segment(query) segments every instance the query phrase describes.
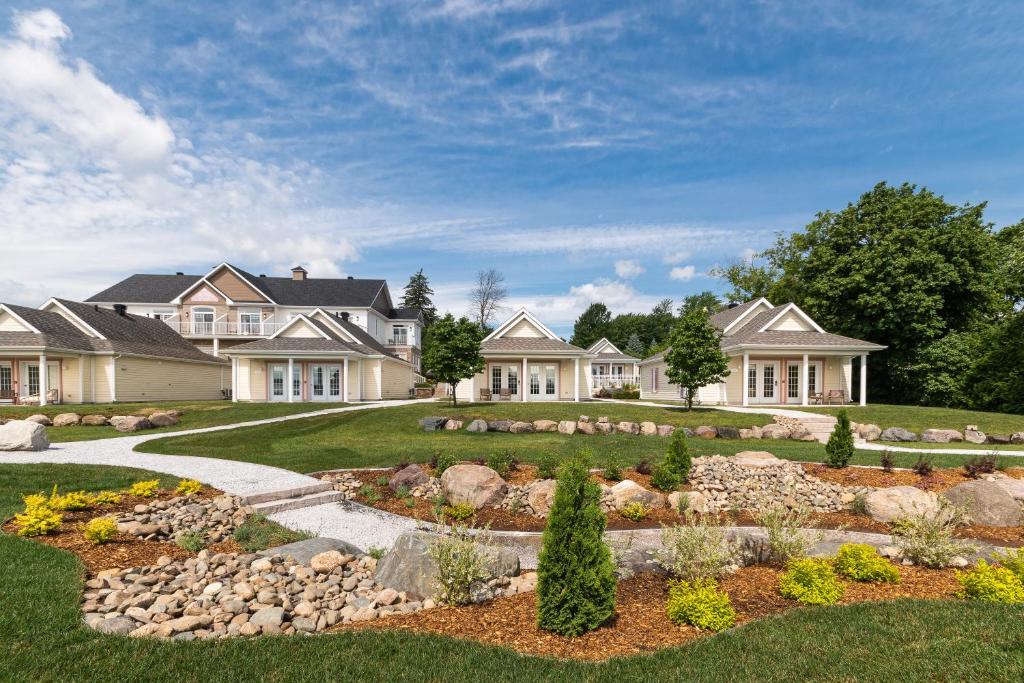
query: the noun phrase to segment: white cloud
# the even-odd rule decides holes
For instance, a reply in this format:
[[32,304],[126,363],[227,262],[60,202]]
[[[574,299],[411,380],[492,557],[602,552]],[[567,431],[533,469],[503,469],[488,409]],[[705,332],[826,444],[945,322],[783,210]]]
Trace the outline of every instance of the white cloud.
[[546,0],[444,0],[438,6],[423,12],[424,17],[439,17],[463,20],[481,17],[489,17],[499,14],[510,12],[519,12],[533,9],[546,4]]
[[619,278],[628,279],[634,278],[646,271],[636,259],[630,260],[620,260],[615,263],[615,270],[616,274]]
[[743,249],[740,256],[742,261],[746,263],[750,263],[753,262],[759,252],[756,250],[750,247]]
[[671,269],[669,276],[672,280],[683,281],[688,281],[693,279],[696,273],[694,265],[688,265],[684,267],[675,267]]
[[666,254],[662,259],[663,263],[670,265],[675,265],[684,261],[691,257],[691,253],[688,251],[682,250],[684,251],[676,251]]
[[70,37],[71,31],[54,11],[47,9],[30,12],[15,12],[13,22],[15,35],[24,41],[44,45],[51,44]]

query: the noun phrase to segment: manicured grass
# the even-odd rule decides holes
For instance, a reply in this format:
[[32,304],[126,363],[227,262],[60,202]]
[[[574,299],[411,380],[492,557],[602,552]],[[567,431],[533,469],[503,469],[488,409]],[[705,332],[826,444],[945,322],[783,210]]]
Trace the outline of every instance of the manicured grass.
[[[340,403],[236,403],[221,401],[128,403],[106,404],[28,406],[0,406],[0,417],[10,419],[22,419],[31,415],[44,414],[51,417],[62,413],[75,412],[79,414],[130,415],[144,409],[180,410],[182,414],[180,423],[175,426],[150,430],[144,433],[170,432],[209,427],[340,407],[347,405]],[[125,436],[110,426],[72,426],[68,427],[51,427],[46,430],[51,442],[80,441]]]
[[[476,459],[504,449],[513,449],[522,461],[535,461],[544,453],[553,452],[565,458],[583,447],[592,451],[597,466],[615,459],[624,465],[663,457],[667,443],[665,438],[624,435],[565,435],[558,433],[514,434],[492,432],[476,433],[461,431],[423,432],[416,421],[423,416],[442,414],[496,418],[506,416],[528,419],[576,417],[583,411],[593,417],[606,414],[611,419],[680,424],[720,424],[718,418],[734,420],[766,417],[713,411],[690,413],[678,410],[621,404],[547,405],[475,405],[453,408],[434,403],[352,412],[213,433],[171,437],[143,443],[138,450],[155,453],[197,455],[272,465],[300,472],[311,472],[338,468],[388,466],[405,461],[426,461],[437,451],[452,452],[462,459]],[[688,440],[694,455],[731,455],[744,450],[768,450],[780,457],[801,461],[822,462],[825,448],[819,443],[757,440]],[[951,454],[931,456],[936,466],[958,466],[968,457]],[[878,465],[879,453],[857,451],[852,464]],[[893,454],[897,466],[910,466],[918,457],[913,454]]]
[[835,415],[844,408],[852,421],[863,423],[873,423],[884,429],[891,427],[903,427],[919,434],[927,429],[955,429],[962,432],[967,425],[977,425],[982,432],[1007,435],[1024,430],[1024,415],[1019,415],[957,409],[877,404],[863,407],[855,406],[795,407],[795,409],[826,413]]
[[[384,631],[187,643],[99,635],[82,624],[78,603],[82,591],[83,567],[73,555],[27,540],[0,534],[0,675],[0,680],[153,682],[380,680],[409,681],[619,681],[634,680],[743,681],[1018,681],[1024,678],[1024,611],[1018,607],[959,602],[901,601],[828,608],[800,609],[685,646],[601,664],[585,664],[520,656],[511,651],[446,638]],[[48,483],[89,490],[120,487],[148,474],[136,471],[91,466],[0,465],[0,516],[14,512],[22,489],[40,488]]]
[[49,464],[19,465],[4,464],[0,455],[0,519],[5,519],[22,510],[22,495],[39,492],[49,493],[56,484],[61,492],[84,490],[88,492],[97,492],[103,490],[121,491],[136,481],[160,479],[162,489],[173,489],[181,479],[140,469],[90,465]]
[[233,537],[247,552],[254,552],[311,538],[313,535],[307,532],[291,530],[267,519],[264,515],[254,514],[235,530]]

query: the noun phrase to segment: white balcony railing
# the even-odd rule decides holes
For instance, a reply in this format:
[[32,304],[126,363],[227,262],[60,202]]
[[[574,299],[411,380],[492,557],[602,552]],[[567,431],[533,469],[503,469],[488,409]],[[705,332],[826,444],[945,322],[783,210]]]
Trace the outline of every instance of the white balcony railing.
[[633,385],[639,387],[640,381],[639,375],[592,375],[592,386],[594,389],[605,388],[616,389],[621,388],[625,385]]
[[263,321],[259,322],[201,321],[185,321],[175,318],[168,318],[163,321],[181,335],[188,337],[238,336],[251,337],[266,337],[273,334],[286,324],[282,322]]

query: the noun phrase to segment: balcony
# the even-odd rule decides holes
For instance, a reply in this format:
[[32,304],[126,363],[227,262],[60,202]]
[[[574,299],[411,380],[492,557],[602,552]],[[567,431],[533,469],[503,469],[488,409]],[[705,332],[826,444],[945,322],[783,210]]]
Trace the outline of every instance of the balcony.
[[625,385],[633,385],[639,388],[640,382],[640,375],[592,375],[592,388],[596,390],[601,388],[616,389],[620,389]]
[[244,337],[255,338],[271,336],[287,323],[275,322],[267,320],[259,322],[233,322],[221,320],[213,321],[184,321],[175,317],[163,319],[165,323],[184,337],[194,338],[199,337]]
[[384,341],[387,346],[406,347],[416,346],[410,343],[408,337],[404,336],[402,337],[395,337],[389,338]]

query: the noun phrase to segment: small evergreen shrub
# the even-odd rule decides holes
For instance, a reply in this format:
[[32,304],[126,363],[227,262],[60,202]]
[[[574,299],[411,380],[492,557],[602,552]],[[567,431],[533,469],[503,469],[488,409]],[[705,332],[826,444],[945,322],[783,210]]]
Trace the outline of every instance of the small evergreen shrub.
[[1011,571],[1024,583],[1024,548],[1017,548],[1017,549],[994,553],[992,557],[997,562],[1003,567]]
[[92,543],[99,545],[104,544],[114,539],[118,533],[116,521],[110,517],[99,517],[88,521],[85,525],[83,531],[84,538]]
[[487,466],[494,470],[503,478],[507,477],[509,473],[515,470],[517,466],[517,459],[514,451],[507,449],[500,452],[491,454],[487,459]]
[[541,479],[554,479],[557,475],[557,471],[559,463],[559,456],[555,453],[549,452],[545,452],[538,458],[537,467],[538,477]]
[[602,489],[590,478],[588,453],[583,451],[561,466],[554,499],[543,535],[543,542],[538,562],[537,605],[537,623],[540,628],[566,636],[577,636],[597,628],[615,614],[616,578],[611,553],[602,536],[607,521],[600,505]]
[[433,464],[435,471],[435,476],[440,477],[444,471],[458,463],[456,456],[451,453],[446,452],[436,454],[436,458]]
[[921,476],[928,476],[932,474],[934,467],[930,458],[927,458],[923,455],[919,455],[917,461],[913,464],[912,469],[914,472]]
[[622,510],[619,511],[621,516],[632,521],[640,521],[647,517],[649,510],[642,502],[634,501],[623,506]]
[[24,512],[15,516],[14,522],[18,529],[18,536],[29,537],[47,535],[59,528],[63,520],[62,515],[45,505],[34,505],[26,508]]
[[185,496],[192,495],[199,492],[202,488],[202,484],[198,480],[190,479],[184,479],[178,482],[176,489],[176,493]]
[[1004,567],[992,566],[983,560],[979,560],[975,568],[965,572],[957,572],[957,578],[963,588],[956,594],[961,598],[980,601],[1013,604],[1019,604],[1024,603],[1024,584],[1014,572]]
[[376,560],[380,560],[386,553],[386,548],[379,546],[370,546],[367,550],[367,555]]
[[720,631],[730,628],[735,624],[736,616],[728,594],[720,590],[714,580],[705,578],[692,581],[675,581],[670,584],[669,595],[666,605],[666,613],[672,622],[678,624],[688,624],[702,630]]
[[953,531],[964,521],[965,511],[941,499],[938,512],[916,514],[894,520],[891,526],[894,544],[899,547],[904,557],[921,566],[939,568],[948,566],[954,557],[970,552],[974,549],[971,544],[953,538]]
[[739,550],[739,544],[729,536],[724,528],[712,522],[707,522],[691,512],[684,516],[685,524],[662,527],[661,536],[662,546],[656,553],[657,560],[661,566],[674,576],[686,581],[705,579],[714,579],[726,574],[737,561]]
[[895,464],[893,456],[889,449],[885,449],[880,456],[880,465],[884,472],[888,473],[892,472]]
[[854,450],[854,440],[848,415],[845,410],[839,410],[837,417],[837,422],[831,435],[825,447],[826,455],[826,463],[829,467],[838,468],[845,468],[853,456]]
[[880,583],[898,583],[900,579],[899,573],[893,564],[878,554],[875,548],[866,544],[847,543],[841,546],[838,551],[834,563],[835,569],[841,575],[854,581]]
[[443,507],[443,515],[445,518],[461,522],[471,518],[475,515],[475,510],[472,505],[464,503],[459,503]]
[[811,512],[805,506],[789,509],[781,505],[771,504],[757,516],[758,523],[765,528],[773,561],[783,565],[791,561],[805,557],[811,549],[824,536],[821,531],[805,531],[810,522]]
[[653,468],[651,463],[646,459],[641,459],[633,468],[636,473],[643,475],[647,475],[651,474]]
[[52,510],[61,511],[77,511],[89,509],[94,503],[92,496],[84,491],[70,492],[63,495],[59,495],[57,486],[55,485],[51,493],[48,505]]
[[189,552],[197,553],[205,547],[205,536],[201,531],[190,531],[180,532],[175,538],[175,543],[181,548]]
[[40,492],[36,494],[29,494],[22,497],[26,512],[27,511],[39,507],[50,507],[48,497]]
[[383,487],[387,487],[390,481],[390,477],[387,475],[382,475],[377,477],[375,481],[377,485]]
[[853,501],[850,504],[850,510],[853,514],[860,515],[867,515],[867,498],[865,492],[858,492],[854,497]]
[[787,570],[780,579],[780,592],[785,598],[794,599],[804,604],[823,605],[835,604],[843,595],[845,588],[838,579],[832,565],[828,560],[805,558],[791,561],[787,566]]
[[605,480],[612,481],[622,481],[622,474],[621,467],[618,460],[613,455],[602,472],[602,475]]
[[676,490],[681,483],[681,478],[677,471],[663,464],[659,464],[654,467],[651,473],[651,485],[660,490],[666,492],[671,492]]
[[678,474],[681,482],[687,482],[692,464],[692,458],[687,445],[684,431],[680,428],[675,430],[670,439],[666,452],[664,465]]
[[101,491],[93,496],[93,503],[100,505],[110,505],[119,504],[122,499],[121,495],[112,491]]
[[403,501],[404,506],[409,509],[412,509],[416,507],[416,502],[415,498],[411,497],[406,497]]
[[148,480],[133,483],[130,487],[128,491],[130,495],[142,497],[154,497],[157,495],[159,488],[159,480]]
[[486,582],[490,576],[487,566],[489,538],[486,534],[472,536],[465,527],[453,526],[446,533],[439,536],[428,545],[428,554],[437,566],[436,582],[437,596],[441,602],[454,605],[464,605],[473,602],[474,587]]

